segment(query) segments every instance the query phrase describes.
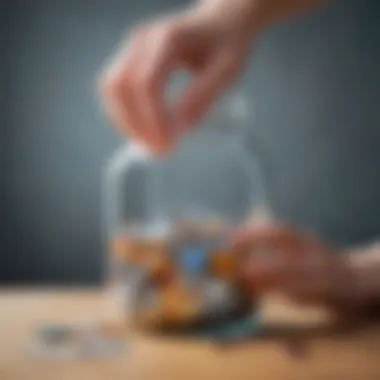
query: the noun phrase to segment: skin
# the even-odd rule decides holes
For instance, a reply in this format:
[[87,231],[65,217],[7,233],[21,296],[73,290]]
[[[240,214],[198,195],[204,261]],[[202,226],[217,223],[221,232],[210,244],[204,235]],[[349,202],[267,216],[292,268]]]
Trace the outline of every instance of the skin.
[[[256,38],[262,30],[285,19],[325,2],[321,0],[233,0],[233,7],[230,0],[203,0],[183,12],[150,22],[137,28],[119,50],[118,55],[100,77],[100,92],[106,112],[121,132],[132,137],[156,154],[167,154],[182,135],[194,127],[220,95],[241,75]],[[380,300],[380,249],[363,249],[361,255],[354,255],[349,252],[339,252],[325,243],[300,231],[281,226],[272,226],[238,233],[234,244],[248,246],[252,252],[260,253],[260,247],[268,248],[275,253],[264,259],[254,254],[242,270],[242,275],[251,283],[253,288],[265,291],[276,289],[300,303],[324,304],[338,311],[351,312],[353,308],[362,310]],[[190,83],[174,104],[168,104],[164,101],[163,92],[170,76],[177,68],[184,68],[191,73]]]
[[[114,124],[123,132],[139,141],[157,154],[167,153],[182,134],[195,126],[209,108],[237,77],[241,74],[256,37],[262,29],[295,13],[321,3],[321,0],[234,0],[232,7],[230,0],[207,0],[197,2],[194,6],[182,12],[139,26],[121,48],[117,56],[101,77],[100,82],[100,90],[106,110]],[[174,104],[166,104],[163,97],[163,92],[169,76],[178,68],[183,68],[191,72],[191,80],[188,87]]]
[[[282,293],[298,303],[306,305],[310,304],[326,306],[341,316],[361,316],[371,310],[374,305],[378,305],[380,300],[380,245],[374,245],[349,252],[339,251],[325,242],[305,232],[293,229],[288,226],[272,225],[238,232],[233,243],[238,252],[243,250],[253,253],[248,260],[244,260],[241,270],[242,275],[251,285],[253,291],[273,291]],[[270,254],[263,255],[264,250]]]

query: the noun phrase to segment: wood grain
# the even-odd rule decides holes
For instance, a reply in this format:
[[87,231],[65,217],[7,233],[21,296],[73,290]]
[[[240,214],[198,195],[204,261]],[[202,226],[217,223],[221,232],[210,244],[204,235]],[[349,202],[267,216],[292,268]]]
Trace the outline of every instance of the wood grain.
[[380,380],[380,325],[365,326],[355,329],[340,329],[333,325],[323,311],[297,309],[278,298],[269,298],[263,302],[263,317],[267,328],[262,338],[232,346],[226,349],[217,348],[209,342],[161,339],[130,334],[125,328],[115,329],[114,333],[125,338],[130,344],[130,349],[123,356],[105,359],[60,363],[50,362],[28,356],[25,349],[38,323],[72,321],[101,318],[108,326],[111,318],[101,293],[96,291],[72,290],[41,290],[19,291],[3,290],[0,294],[0,380],[116,380],[120,379],[139,380],[196,380],[209,379],[308,380]]

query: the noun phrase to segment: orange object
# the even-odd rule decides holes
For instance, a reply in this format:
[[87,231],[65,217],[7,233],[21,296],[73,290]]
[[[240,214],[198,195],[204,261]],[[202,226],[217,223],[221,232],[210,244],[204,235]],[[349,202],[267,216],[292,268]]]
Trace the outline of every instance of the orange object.
[[147,258],[147,265],[148,271],[152,279],[156,280],[160,283],[169,281],[174,278],[174,270],[173,263],[168,260],[165,256],[153,253],[151,257]]
[[212,253],[211,260],[211,273],[216,276],[230,279],[236,277],[237,261],[235,256],[233,252],[226,250],[217,250]]
[[131,247],[129,255],[128,259],[129,258],[131,262],[131,263],[135,263],[135,264],[143,262],[149,251],[149,244],[136,240],[131,242]]
[[191,320],[195,315],[197,310],[197,303],[195,297],[186,290],[177,284],[173,284],[164,289],[162,295],[162,304],[164,315],[164,321],[167,323],[176,323],[187,322]]
[[110,245],[111,245],[110,251],[111,255],[117,258],[122,259],[126,259],[128,256],[130,249],[130,245],[127,240],[124,236],[117,236],[111,241]]

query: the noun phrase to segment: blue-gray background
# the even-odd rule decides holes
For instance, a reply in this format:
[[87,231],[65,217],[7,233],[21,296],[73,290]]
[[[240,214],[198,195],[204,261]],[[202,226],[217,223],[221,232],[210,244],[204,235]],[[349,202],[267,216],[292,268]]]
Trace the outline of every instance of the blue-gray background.
[[[180,0],[91,0],[11,0],[1,2],[0,15],[0,81],[1,115],[0,134],[1,211],[0,238],[0,282],[5,283],[96,283],[102,276],[103,252],[100,213],[100,188],[102,168],[106,159],[120,142],[120,138],[106,124],[98,107],[95,91],[95,80],[105,58],[112,52],[122,33],[136,22],[181,4]],[[312,14],[278,26],[263,34],[256,46],[244,82],[256,105],[258,118],[253,134],[270,157],[270,196],[273,208],[279,217],[319,233],[336,244],[356,244],[377,238],[380,223],[380,4],[378,0],[346,0],[334,2],[328,7]]]

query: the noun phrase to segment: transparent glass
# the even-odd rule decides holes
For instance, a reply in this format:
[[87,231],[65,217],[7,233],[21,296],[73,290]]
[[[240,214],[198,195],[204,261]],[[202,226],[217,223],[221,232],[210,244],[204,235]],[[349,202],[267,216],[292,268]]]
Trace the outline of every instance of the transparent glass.
[[[184,271],[184,255],[181,260],[172,259],[182,250],[173,250],[174,241],[182,247],[189,242],[189,234],[203,236],[202,245],[206,241],[214,247],[208,251],[226,252],[228,234],[232,229],[249,222],[260,212],[267,209],[266,191],[259,161],[245,145],[245,132],[254,125],[248,102],[241,94],[231,93],[218,102],[195,131],[183,139],[173,153],[165,157],[153,157],[143,148],[131,142],[120,148],[111,158],[107,166],[106,181],[106,218],[107,225],[109,284],[116,312],[121,320],[129,322],[154,320],[157,316],[157,304],[164,302],[166,295],[159,296],[147,272],[158,274],[159,284],[177,275],[176,283],[181,285],[183,291],[196,288],[203,298],[209,290],[212,294],[213,302],[199,301],[199,297],[193,297],[194,302],[182,305],[181,312],[171,313],[172,320],[178,321],[187,312],[202,309],[206,314],[219,293],[223,309],[231,300],[231,289],[235,286],[216,280],[217,276],[210,276],[188,269],[199,257],[199,248],[186,253],[187,267]],[[186,298],[185,294],[174,290],[174,284],[167,299],[176,299],[176,306]],[[216,267],[222,268],[227,256],[223,253],[218,257]],[[201,290],[200,285],[208,281]],[[172,260],[161,258],[166,255]],[[146,265],[139,265],[144,259]]]

